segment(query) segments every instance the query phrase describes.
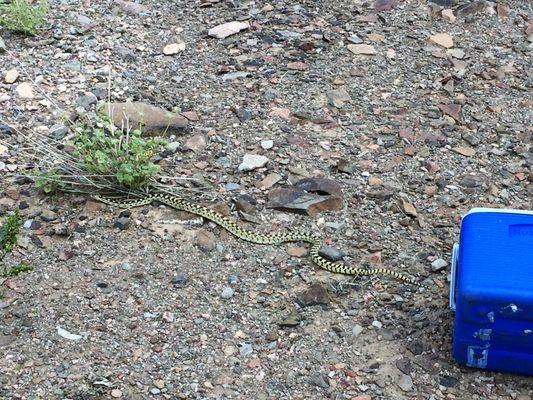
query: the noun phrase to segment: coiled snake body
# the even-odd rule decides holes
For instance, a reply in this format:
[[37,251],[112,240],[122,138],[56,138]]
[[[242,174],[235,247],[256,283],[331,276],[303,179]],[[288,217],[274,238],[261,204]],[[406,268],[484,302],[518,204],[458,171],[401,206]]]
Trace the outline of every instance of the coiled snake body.
[[188,212],[205,218],[217,224],[239,238],[246,241],[258,244],[278,245],[287,242],[305,242],[310,244],[310,257],[313,262],[320,267],[330,272],[348,275],[362,275],[366,276],[375,275],[380,275],[389,276],[420,287],[424,286],[417,281],[417,280],[394,271],[384,268],[364,268],[348,266],[344,264],[330,261],[320,255],[319,252],[322,243],[321,239],[309,233],[301,232],[292,232],[269,234],[258,233],[247,230],[241,227],[232,220],[208,208],[182,199],[176,196],[164,193],[151,193],[137,199],[120,201],[96,195],[95,198],[103,203],[121,208],[130,208],[139,206],[148,205],[155,201],[162,203],[175,209]]

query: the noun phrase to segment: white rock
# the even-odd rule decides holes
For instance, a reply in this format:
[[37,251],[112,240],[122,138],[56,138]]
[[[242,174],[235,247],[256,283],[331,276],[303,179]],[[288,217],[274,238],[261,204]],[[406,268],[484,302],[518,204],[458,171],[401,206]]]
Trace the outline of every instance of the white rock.
[[349,44],[351,45],[347,45],[348,50],[354,54],[359,55],[375,55],[376,53],[374,46],[365,44]]
[[6,50],[6,48],[4,40],[3,41],[2,37],[0,37],[0,53]]
[[169,44],[164,47],[163,52],[166,55],[173,55],[178,53],[184,50],[186,46],[185,43],[171,43],[173,44]]
[[274,143],[273,140],[262,140],[261,143],[261,147],[266,150],[267,150],[272,148]]
[[5,82],[9,84],[11,84],[15,82],[18,78],[19,76],[19,72],[15,69],[11,69],[7,71],[4,77]]
[[222,39],[239,32],[249,27],[248,23],[236,21],[225,23],[212,28],[208,31],[208,35],[220,39]]
[[448,264],[444,259],[440,258],[438,258],[431,263],[432,270],[435,272],[437,272],[444,269],[448,266]]
[[267,164],[267,162],[270,160],[266,157],[261,155],[249,154],[245,154],[247,155],[244,155],[242,163],[239,165],[238,170],[241,171],[249,171],[262,167]]
[[403,374],[402,374],[398,382],[398,385],[402,390],[407,392],[412,390],[413,388],[413,383],[412,379],[409,375]]
[[24,82],[17,86],[16,91],[19,97],[25,99],[32,99],[34,98],[33,89],[30,83]]
[[58,326],[57,328],[57,332],[60,336],[69,340],[77,341],[83,338],[81,335],[73,334],[62,328]]
[[375,319],[372,323],[372,327],[373,326],[379,329],[383,327],[383,325],[380,321],[376,320]]

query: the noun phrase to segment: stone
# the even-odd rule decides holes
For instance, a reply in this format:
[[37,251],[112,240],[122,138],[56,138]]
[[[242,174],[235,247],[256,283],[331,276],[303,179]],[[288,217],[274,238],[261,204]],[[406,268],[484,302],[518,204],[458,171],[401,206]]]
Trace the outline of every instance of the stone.
[[343,208],[343,198],[342,191],[338,183],[330,179],[318,177],[309,177],[299,181],[292,187],[275,189],[269,192],[267,207],[287,211],[305,214],[314,216],[323,211],[336,210]]
[[112,117],[113,122],[118,128],[127,127],[134,129],[141,127],[144,135],[169,134],[178,134],[183,133],[190,123],[185,117],[154,106],[150,104],[141,102],[126,102],[124,103],[105,103],[99,108],[99,112],[107,116]]
[[441,14],[444,20],[450,23],[454,23],[456,20],[456,18],[454,14],[452,9],[446,9],[442,10]]
[[201,134],[197,134],[189,138],[186,142],[184,146],[185,149],[192,151],[195,153],[198,153],[205,149],[207,145],[207,139],[205,135]]
[[319,255],[320,255],[332,261],[341,261],[345,255],[343,251],[332,247],[323,245],[319,250]]
[[292,256],[295,257],[304,257],[307,253],[307,248],[305,247],[298,246],[294,245],[290,245],[287,249],[287,253]]
[[9,69],[5,74],[4,79],[7,84],[11,84],[15,82],[18,78],[20,74],[19,73],[16,69]]
[[49,129],[49,136],[51,136],[54,140],[59,141],[63,139],[66,135],[68,132],[68,127],[62,124],[59,123],[54,125]]
[[340,88],[328,92],[327,95],[328,104],[331,106],[338,108],[342,107],[346,103],[351,101],[351,97],[345,88]]
[[58,326],[57,329],[57,331],[58,335],[66,339],[74,341],[77,341],[83,338],[83,336],[75,334],[73,334],[62,328]]
[[453,151],[457,153],[467,157],[471,157],[475,155],[476,153],[475,149],[474,149],[470,147],[459,146],[457,147],[453,147],[452,150]]
[[249,28],[249,24],[244,22],[233,21],[227,23],[221,24],[209,29],[208,34],[209,36],[219,38],[217,39],[222,39]]
[[446,387],[454,387],[458,385],[459,383],[459,379],[456,378],[448,375],[443,375],[439,376],[439,384]]
[[240,108],[236,110],[236,114],[240,122],[244,122],[249,120],[252,119],[252,111],[247,108]]
[[255,206],[257,205],[257,201],[251,196],[247,194],[243,194],[245,195],[240,195],[235,201],[235,205],[237,210],[248,214],[252,214],[255,210]]
[[446,54],[450,56],[458,59],[462,59],[464,58],[466,54],[465,54],[464,50],[457,48],[453,48],[455,49],[448,49],[446,52]]
[[6,51],[6,46],[4,41],[1,36],[0,39],[0,53]]
[[274,147],[274,141],[272,140],[262,140],[260,144],[261,146],[264,150],[268,150]]
[[451,116],[454,120],[459,121],[461,118],[461,105],[455,104],[439,104],[438,107],[444,114]]
[[220,296],[224,299],[229,299],[234,296],[235,291],[233,288],[226,286],[225,286],[222,291]]
[[123,394],[123,392],[119,389],[113,389],[111,392],[111,396],[114,398],[121,398]]
[[299,325],[300,325],[300,318],[296,310],[292,310],[289,315],[280,321],[278,324],[281,327],[295,327]]
[[179,53],[185,50],[186,45],[182,42],[178,43],[173,43],[166,45],[163,49],[163,54],[166,55],[174,55]]
[[197,247],[204,252],[209,252],[215,249],[216,243],[214,234],[206,229],[202,228],[202,229],[198,230],[195,237],[194,242]]
[[33,89],[32,85],[28,82],[24,82],[19,84],[16,88],[16,92],[19,97],[23,99],[32,99],[34,98]]
[[352,334],[357,337],[358,336],[364,331],[364,329],[361,325],[357,324],[355,324],[352,329]]
[[465,17],[471,15],[478,13],[484,10],[487,6],[487,4],[485,0],[477,0],[479,1],[474,1],[463,4],[456,8],[456,16],[459,18]]
[[251,355],[253,352],[253,348],[251,344],[247,343],[242,343],[239,348],[239,352],[240,356],[245,357]]
[[128,217],[122,216],[117,219],[114,224],[114,227],[120,229],[120,230],[124,230],[128,229],[131,223],[131,219]]
[[431,268],[433,272],[438,272],[445,269],[448,265],[448,264],[444,259],[440,258],[438,258],[431,263]]
[[375,0],[374,3],[374,9],[378,12],[384,11],[388,11],[394,8],[396,4],[396,0]]
[[304,62],[289,62],[287,65],[287,69],[292,70],[300,71],[304,71],[309,69],[309,64],[308,64]]
[[432,35],[429,37],[429,41],[445,48],[450,48],[454,46],[453,38],[452,36],[446,33],[437,33],[439,34]]
[[404,213],[409,216],[412,217],[416,218],[417,216],[417,211],[414,205],[404,200],[402,200],[401,204],[401,208]]
[[301,307],[304,307],[316,305],[327,305],[331,300],[326,288],[322,285],[318,283],[315,283],[306,290],[298,295],[296,300]]
[[409,375],[403,374],[401,374],[398,381],[398,385],[403,391],[408,392],[412,390],[413,388],[413,383],[412,379]]
[[259,182],[259,188],[262,189],[269,189],[282,179],[282,176],[276,173],[272,173],[268,175],[265,178]]
[[268,163],[269,159],[265,156],[253,154],[245,154],[242,163],[239,165],[238,170],[244,172],[253,170],[264,166]]
[[356,55],[373,55],[377,54],[376,50],[375,50],[374,46],[365,44],[349,44],[348,46],[347,44],[347,49],[351,52]]
[[88,93],[79,97],[75,100],[75,104],[82,107],[87,111],[89,111],[90,110],[92,105],[96,104],[98,101],[97,97],[93,94],[92,93]]
[[325,389],[329,389],[329,384],[327,380],[327,377],[324,376],[324,374],[318,373],[313,373],[309,378],[309,384]]
[[173,285],[183,285],[187,283],[190,279],[189,275],[185,274],[180,274],[173,276],[173,277],[171,281]]
[[347,160],[345,159],[340,159],[338,162],[336,167],[338,171],[348,174],[351,174],[355,172],[355,165]]
[[121,0],[114,0],[114,3],[118,5],[126,14],[133,15],[149,14],[149,9],[145,6],[139,3],[131,1]]

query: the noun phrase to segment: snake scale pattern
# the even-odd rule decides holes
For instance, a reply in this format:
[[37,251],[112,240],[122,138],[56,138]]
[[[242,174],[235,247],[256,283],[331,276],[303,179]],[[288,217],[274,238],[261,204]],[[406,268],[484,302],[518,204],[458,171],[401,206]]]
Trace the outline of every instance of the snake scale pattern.
[[156,201],[175,209],[188,212],[205,218],[215,223],[240,239],[256,244],[277,245],[288,242],[305,242],[310,244],[310,259],[318,266],[333,273],[364,276],[379,275],[391,277],[419,287],[424,287],[417,280],[386,268],[364,268],[349,266],[341,263],[333,262],[321,256],[319,252],[323,240],[312,234],[303,232],[292,232],[269,234],[258,233],[244,229],[232,220],[206,207],[182,199],[174,195],[163,193],[150,193],[136,199],[120,201],[97,195],[93,196],[100,202],[121,208],[131,208],[150,204]]

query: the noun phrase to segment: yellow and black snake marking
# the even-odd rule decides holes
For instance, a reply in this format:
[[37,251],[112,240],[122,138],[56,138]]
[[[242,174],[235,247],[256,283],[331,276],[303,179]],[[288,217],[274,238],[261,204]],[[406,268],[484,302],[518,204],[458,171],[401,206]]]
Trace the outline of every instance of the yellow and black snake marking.
[[246,241],[258,244],[278,245],[287,242],[305,242],[311,244],[310,253],[310,257],[313,262],[320,267],[330,272],[348,275],[362,275],[366,276],[375,275],[389,276],[419,287],[424,287],[417,280],[394,271],[384,268],[363,268],[348,266],[344,264],[330,261],[319,255],[319,251],[322,241],[317,237],[312,234],[303,232],[293,232],[270,234],[263,234],[250,231],[241,227],[234,221],[208,208],[182,199],[173,195],[162,193],[151,193],[137,199],[123,201],[119,201],[96,195],[95,198],[103,203],[121,208],[131,208],[151,204],[154,200],[178,210],[188,212],[205,218],[215,223],[228,231],[237,237]]

